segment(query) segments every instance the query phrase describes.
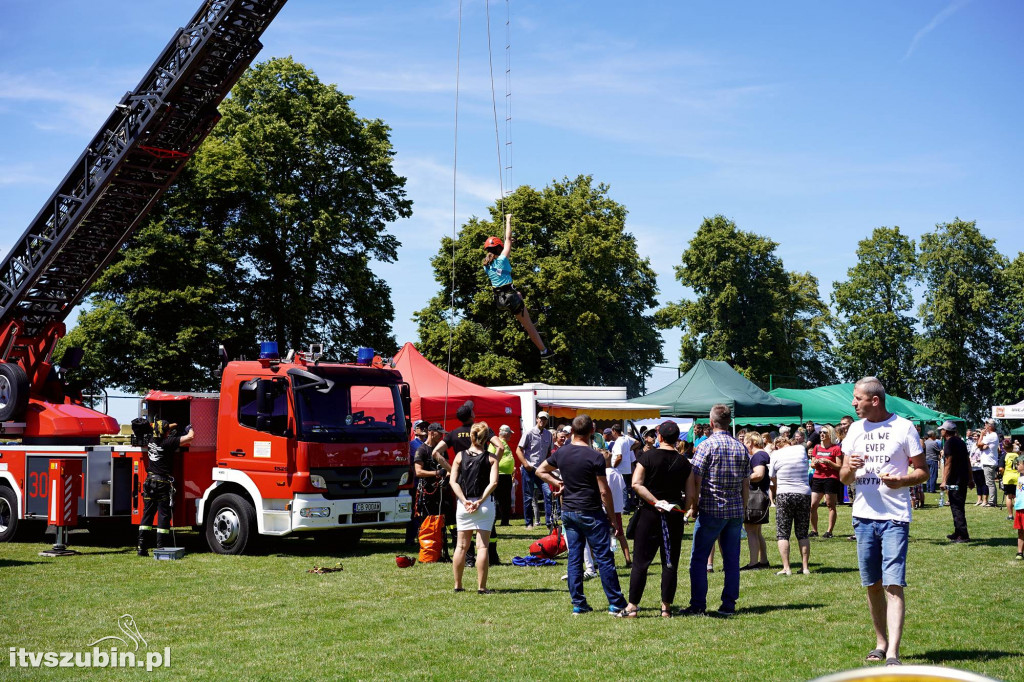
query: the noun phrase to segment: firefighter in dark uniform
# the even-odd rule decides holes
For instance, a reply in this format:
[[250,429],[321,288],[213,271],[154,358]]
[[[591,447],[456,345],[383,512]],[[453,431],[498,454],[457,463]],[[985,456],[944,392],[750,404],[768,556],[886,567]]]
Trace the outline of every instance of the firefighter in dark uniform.
[[185,435],[178,435],[177,425],[163,420],[158,420],[153,423],[153,435],[146,452],[146,464],[147,476],[143,486],[144,511],[139,529],[137,552],[138,556],[148,556],[146,545],[146,533],[153,528],[152,524],[159,511],[156,533],[156,549],[164,548],[165,536],[170,533],[171,511],[174,479],[172,475],[175,459],[181,447],[186,446],[194,440],[194,432],[191,425],[187,426]]

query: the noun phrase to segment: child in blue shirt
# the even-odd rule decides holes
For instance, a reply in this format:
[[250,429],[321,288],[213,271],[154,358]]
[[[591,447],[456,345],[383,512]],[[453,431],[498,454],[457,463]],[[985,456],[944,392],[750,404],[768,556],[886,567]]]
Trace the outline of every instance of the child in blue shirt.
[[499,309],[508,310],[517,318],[532,341],[540,351],[540,357],[545,360],[551,358],[554,354],[544,343],[534,325],[520,293],[514,289],[512,282],[511,265],[509,258],[511,247],[511,215],[505,215],[505,242],[495,236],[488,237],[484,244],[485,256],[483,262],[484,270],[490,279],[495,291],[496,304]]

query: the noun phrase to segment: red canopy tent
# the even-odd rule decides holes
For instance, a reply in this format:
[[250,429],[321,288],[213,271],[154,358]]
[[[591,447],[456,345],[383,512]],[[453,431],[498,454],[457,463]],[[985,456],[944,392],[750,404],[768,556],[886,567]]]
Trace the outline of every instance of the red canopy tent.
[[520,401],[519,397],[480,386],[450,374],[430,362],[410,343],[406,343],[394,359],[396,368],[400,371],[404,380],[410,384],[412,402],[411,417],[414,422],[420,419],[441,423],[446,431],[461,425],[455,416],[456,410],[468,400],[473,400],[477,421],[485,421],[496,433],[501,425],[506,424],[514,431],[508,442],[514,447],[522,434]]

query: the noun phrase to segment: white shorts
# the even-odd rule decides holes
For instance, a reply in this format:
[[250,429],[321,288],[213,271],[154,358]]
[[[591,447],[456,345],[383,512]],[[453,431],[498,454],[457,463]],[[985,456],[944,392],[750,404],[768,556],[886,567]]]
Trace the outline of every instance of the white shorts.
[[625,482],[622,474],[613,468],[606,468],[606,474],[607,480],[613,500],[613,512],[618,513],[622,513],[624,507],[625,489]]
[[[471,513],[467,512],[464,505],[460,502],[456,502],[456,529],[459,531],[478,530],[491,531],[494,525],[496,513],[493,497],[489,497],[481,503],[475,512]],[[478,498],[466,498],[472,500]]]

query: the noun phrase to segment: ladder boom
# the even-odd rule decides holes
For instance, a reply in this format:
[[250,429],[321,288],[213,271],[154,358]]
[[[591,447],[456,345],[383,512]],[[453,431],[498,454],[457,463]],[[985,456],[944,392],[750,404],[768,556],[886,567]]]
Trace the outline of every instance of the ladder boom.
[[36,337],[63,321],[172,182],[219,119],[217,107],[263,46],[257,40],[287,0],[206,0],[186,26],[178,30],[133,91],[126,93],[0,266],[0,325],[16,320],[20,336]]

